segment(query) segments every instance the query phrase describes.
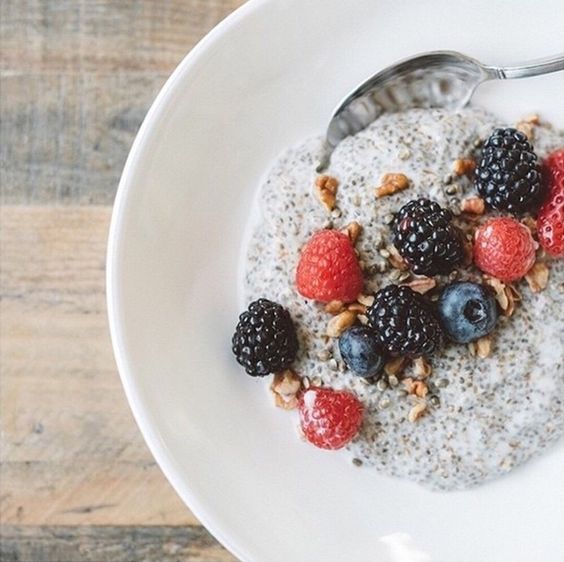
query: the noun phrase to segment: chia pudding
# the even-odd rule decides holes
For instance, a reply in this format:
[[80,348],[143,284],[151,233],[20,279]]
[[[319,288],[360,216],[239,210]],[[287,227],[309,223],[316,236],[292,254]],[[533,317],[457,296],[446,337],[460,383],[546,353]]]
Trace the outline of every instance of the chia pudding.
[[[261,297],[273,298],[288,310],[295,322],[300,349],[292,368],[312,385],[352,391],[362,401],[365,417],[358,436],[346,446],[353,465],[373,468],[385,474],[407,478],[433,489],[451,490],[468,488],[505,473],[551,446],[564,432],[564,260],[544,258],[551,274],[544,290],[533,292],[525,278],[513,285],[520,299],[511,315],[500,315],[491,339],[491,351],[482,352],[474,346],[449,344],[429,358],[433,374],[426,378],[425,413],[420,417],[412,412],[420,399],[408,390],[405,380],[416,380],[418,364],[408,363],[402,371],[390,368],[378,379],[365,379],[350,372],[340,357],[337,340],[326,335],[330,316],[321,304],[305,298],[296,291],[295,276],[301,248],[314,232],[324,228],[342,229],[355,220],[363,227],[356,245],[365,281],[364,293],[368,295],[390,284],[408,283],[415,278],[409,271],[394,268],[389,225],[398,209],[414,198],[426,197],[451,210],[462,230],[478,225],[485,217],[464,213],[464,200],[477,195],[471,178],[453,173],[453,162],[463,158],[474,159],[480,146],[500,120],[481,108],[471,107],[455,113],[443,110],[415,110],[382,116],[363,131],[344,140],[335,150],[327,174],[339,180],[335,207],[329,212],[316,197],[314,187],[317,176],[315,167],[322,150],[322,137],[312,138],[285,151],[272,166],[259,192],[260,215],[249,242],[245,261],[244,292],[246,304]],[[564,132],[541,123],[534,126],[534,146],[539,158],[564,145]],[[409,179],[409,187],[385,197],[375,197],[375,190],[386,173],[404,173]],[[460,279],[477,280],[481,274],[472,266],[453,273]]]

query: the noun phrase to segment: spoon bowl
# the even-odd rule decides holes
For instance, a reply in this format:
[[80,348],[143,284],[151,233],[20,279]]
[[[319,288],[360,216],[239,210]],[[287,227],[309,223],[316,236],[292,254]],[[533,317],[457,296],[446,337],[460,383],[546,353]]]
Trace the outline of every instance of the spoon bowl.
[[385,112],[403,111],[412,108],[443,108],[454,110],[464,107],[470,100],[477,87],[485,80],[521,78],[564,70],[564,54],[510,67],[487,66],[466,55],[452,51],[437,51],[423,54],[401,61],[377,73],[361,84],[337,106],[330,121],[326,135],[324,151],[317,170],[322,171],[328,166],[333,149],[346,137],[355,134],[367,126]]

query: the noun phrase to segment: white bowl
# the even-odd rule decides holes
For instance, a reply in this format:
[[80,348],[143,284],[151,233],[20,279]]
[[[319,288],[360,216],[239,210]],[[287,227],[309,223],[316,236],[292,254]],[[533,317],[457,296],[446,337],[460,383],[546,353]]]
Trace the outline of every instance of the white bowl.
[[[488,0],[420,2],[416,1],[254,0],[242,7],[213,31],[183,60],[155,101],[135,141],[120,184],[112,222],[108,260],[108,302],[111,330],[118,366],[132,410],[151,451],[178,493],[213,534],[240,558],[247,561],[354,562],[396,560],[551,562],[564,561],[564,493],[562,444],[504,478],[468,492],[441,494],[350,466],[339,453],[327,453],[301,443],[293,430],[295,418],[272,407],[265,381],[247,378],[231,357],[230,338],[239,311],[238,286],[241,246],[253,194],[274,156],[286,146],[324,130],[334,104],[365,77],[400,58],[425,50],[456,49],[489,63],[507,63],[562,51],[562,0],[498,2]],[[535,110],[564,127],[563,74],[520,82],[484,85],[475,99],[510,120]]]

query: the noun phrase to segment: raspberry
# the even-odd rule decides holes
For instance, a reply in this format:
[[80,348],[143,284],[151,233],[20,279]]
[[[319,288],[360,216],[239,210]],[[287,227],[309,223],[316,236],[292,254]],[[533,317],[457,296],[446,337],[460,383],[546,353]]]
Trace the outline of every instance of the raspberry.
[[551,153],[545,160],[542,167],[543,177],[546,187],[547,196],[538,214],[537,223],[538,238],[541,245],[547,252],[555,257],[564,257],[564,148]]
[[296,282],[298,291],[302,296],[326,303],[333,300],[348,302],[354,301],[363,288],[363,277],[354,248],[348,236],[336,230],[321,230],[314,234],[302,251],[296,274]]
[[311,387],[301,395],[299,402],[299,412],[301,428],[307,440],[314,445],[320,448],[333,450],[342,448],[354,438],[358,432],[362,422],[363,414],[363,406],[353,393],[342,391],[337,391],[329,388]]
[[484,272],[506,282],[518,280],[526,274],[535,262],[535,255],[536,245],[528,228],[513,218],[504,217],[491,219],[479,228],[475,233],[473,254],[476,266]]

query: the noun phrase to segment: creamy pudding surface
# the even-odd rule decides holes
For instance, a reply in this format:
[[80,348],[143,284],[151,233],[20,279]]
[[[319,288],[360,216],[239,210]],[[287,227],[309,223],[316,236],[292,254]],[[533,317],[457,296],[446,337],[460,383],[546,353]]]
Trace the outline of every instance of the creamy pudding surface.
[[[321,153],[322,137],[310,139],[282,154],[268,173],[259,193],[260,216],[247,248],[244,284],[245,304],[262,297],[277,301],[289,310],[295,323],[300,346],[294,369],[300,376],[308,378],[313,385],[349,390],[356,394],[366,410],[360,434],[347,446],[353,465],[374,467],[378,472],[411,479],[431,488],[449,490],[467,488],[505,473],[552,445],[564,432],[564,259],[545,259],[550,272],[546,288],[534,293],[525,279],[514,285],[521,297],[512,316],[501,315],[492,336],[490,354],[483,358],[472,354],[468,345],[449,344],[428,359],[433,372],[425,381],[429,389],[425,414],[415,421],[408,419],[416,399],[407,393],[401,378],[414,376],[412,363],[396,375],[384,375],[378,380],[366,380],[351,373],[340,358],[337,340],[325,335],[330,317],[323,305],[303,298],[296,290],[295,275],[300,250],[314,232],[324,228],[342,229],[355,220],[363,229],[356,245],[363,268],[367,295],[392,283],[408,283],[415,278],[389,264],[390,219],[406,202],[423,196],[454,212],[458,226],[467,231],[486,217],[461,214],[461,202],[477,195],[470,179],[452,174],[454,160],[475,157],[481,143],[496,126],[505,126],[493,115],[479,108],[468,108],[456,113],[439,110],[411,110],[404,113],[384,115],[363,131],[344,140],[335,151],[326,173],[339,181],[335,210],[328,212],[316,197],[314,186],[317,175],[314,169]],[[564,145],[564,133],[542,123],[534,128],[533,144],[539,158]],[[411,180],[408,189],[376,199],[375,190],[386,173],[403,173]],[[481,275],[474,267],[460,271],[458,279],[481,280]],[[438,279],[441,287],[448,279]]]

